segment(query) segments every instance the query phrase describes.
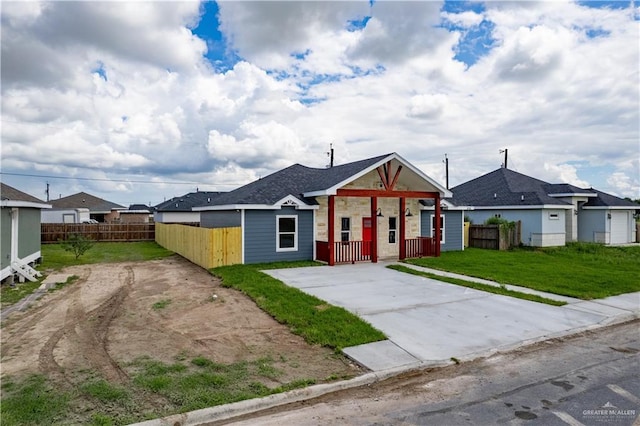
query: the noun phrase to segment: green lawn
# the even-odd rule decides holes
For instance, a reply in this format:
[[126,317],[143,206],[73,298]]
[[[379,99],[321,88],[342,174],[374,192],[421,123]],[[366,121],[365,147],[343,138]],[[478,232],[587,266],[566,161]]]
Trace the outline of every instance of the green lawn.
[[43,258],[43,263],[40,269],[47,268],[60,269],[67,266],[87,264],[130,261],[142,261],[158,259],[173,255],[174,253],[162,247],[154,242],[98,242],[78,259],[76,260],[73,253],[64,250],[60,244],[44,244],[40,247]]
[[288,286],[260,270],[319,265],[314,262],[287,262],[266,264],[225,266],[212,269],[213,274],[222,278],[224,286],[231,287],[241,291],[253,299],[259,307],[272,316],[279,322],[289,326],[293,333],[300,335],[310,344],[318,344],[339,350],[343,348],[385,339],[384,334],[345,309],[333,306],[315,297]]
[[572,243],[565,247],[543,248],[537,249],[523,248],[506,251],[496,251],[470,248],[457,252],[443,252],[440,258],[431,258],[411,259],[406,261],[413,264],[467,275],[495,281],[499,283],[517,285],[543,291],[587,300],[640,291],[640,247],[608,247],[598,244]]
[[474,289],[496,294],[542,303],[554,306],[562,306],[567,304],[566,302],[558,301],[532,294],[510,290],[501,286],[495,286],[464,280],[437,275],[426,271],[421,271],[402,265],[389,265],[387,268],[410,274],[424,277]]

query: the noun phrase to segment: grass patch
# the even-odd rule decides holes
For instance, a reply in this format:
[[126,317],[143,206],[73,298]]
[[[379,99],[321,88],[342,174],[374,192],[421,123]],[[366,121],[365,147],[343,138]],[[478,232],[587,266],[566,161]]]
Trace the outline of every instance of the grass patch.
[[266,379],[273,380],[275,375],[279,374],[277,369],[272,365],[274,361],[268,357],[251,362],[244,361],[233,364],[218,364],[201,356],[192,359],[189,366],[181,363],[171,364],[166,364],[146,358],[135,360],[132,365],[140,371],[134,376],[134,383],[142,389],[164,396],[174,407],[177,412],[183,412],[260,397],[306,386],[316,382],[310,379],[297,380],[271,389],[262,382]]
[[314,262],[281,262],[265,264],[221,266],[210,271],[221,278],[224,286],[234,288],[243,292],[253,299],[259,307],[271,315],[278,321],[290,327],[293,333],[300,335],[310,344],[318,344],[339,350],[343,348],[385,339],[384,334],[345,309],[329,305],[324,301],[291,287],[264,273],[260,270],[319,265]]
[[43,259],[42,268],[60,269],[67,266],[100,263],[108,263],[130,261],[142,261],[160,259],[175,254],[154,242],[97,242],[94,246],[81,257],[76,260],[73,253],[67,251],[59,244],[43,244],[41,248]]
[[117,402],[129,399],[129,394],[125,389],[111,385],[110,383],[102,379],[96,380],[84,384],[81,388],[82,392],[105,403],[112,402]]
[[566,302],[558,301],[536,295],[524,293],[507,289],[503,287],[498,287],[480,283],[453,278],[440,276],[432,273],[417,270],[401,265],[389,265],[387,268],[402,272],[425,277],[440,281],[462,286],[491,293],[537,302],[555,306],[561,306],[566,305]]
[[18,383],[14,383],[3,377],[2,394],[2,399],[0,407],[0,416],[2,420],[2,425],[45,425],[62,424],[69,405],[69,395],[63,392],[55,391],[42,375],[33,375]]
[[274,394],[315,384],[315,379],[302,378],[287,382],[277,380],[283,373],[277,368],[275,359],[266,357],[253,361],[244,361],[231,364],[220,364],[206,358],[200,356],[173,363],[165,363],[146,357],[141,357],[126,365],[132,381],[122,384],[114,384],[91,374],[66,393],[58,390],[41,374],[17,380],[7,377],[2,377],[2,397],[0,403],[2,425],[49,425],[66,424],[125,425],[145,420]]
[[16,283],[14,287],[7,285],[2,285],[0,289],[0,294],[1,306],[6,306],[11,305],[18,302],[39,288],[42,280],[38,280],[40,281],[32,282],[28,281],[23,283]]
[[162,300],[161,300],[152,304],[152,308],[155,310],[163,309],[164,308],[168,306],[171,302],[171,300],[169,299],[164,299]]
[[588,243],[571,243],[564,247],[544,248],[522,248],[506,251],[496,251],[471,248],[458,252],[443,252],[440,258],[426,258],[406,260],[411,264],[483,278],[505,284],[512,284],[546,292],[588,300],[640,291],[640,280],[638,280],[638,265],[640,265],[640,247],[608,247],[600,244]]

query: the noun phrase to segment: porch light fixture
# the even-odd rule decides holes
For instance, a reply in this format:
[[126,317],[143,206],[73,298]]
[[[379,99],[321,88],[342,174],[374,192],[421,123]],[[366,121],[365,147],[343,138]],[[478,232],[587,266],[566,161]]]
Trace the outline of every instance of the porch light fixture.
[[410,217],[414,216],[413,215],[410,211],[410,210],[411,209],[407,208],[406,207],[405,216]]
[[381,208],[378,208],[376,213],[377,217],[384,217],[382,213]]

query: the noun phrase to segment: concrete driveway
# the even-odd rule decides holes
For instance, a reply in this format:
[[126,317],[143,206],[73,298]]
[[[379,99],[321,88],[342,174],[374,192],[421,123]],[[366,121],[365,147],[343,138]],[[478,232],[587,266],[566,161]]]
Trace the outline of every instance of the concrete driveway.
[[374,371],[404,366],[409,364],[448,361],[452,358],[467,359],[487,354],[493,351],[510,349],[527,343],[563,335],[598,324],[608,319],[610,315],[590,309],[567,306],[559,307],[502,296],[453,285],[388,269],[385,264],[364,263],[355,265],[327,266],[264,271],[291,286],[355,313],[386,334],[388,340],[344,349],[347,355]]

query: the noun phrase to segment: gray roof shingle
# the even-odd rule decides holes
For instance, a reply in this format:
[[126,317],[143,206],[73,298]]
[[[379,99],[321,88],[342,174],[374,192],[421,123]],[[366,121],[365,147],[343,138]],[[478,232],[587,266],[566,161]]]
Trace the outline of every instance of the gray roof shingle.
[[546,188],[548,183],[505,168],[501,168],[494,171],[452,188],[453,195],[452,202],[457,205],[492,207],[520,205],[524,206],[532,206],[548,204],[559,205],[570,204],[549,196]]
[[312,168],[297,164],[288,167],[229,192],[221,195],[213,200],[211,205],[242,205],[249,204],[272,205],[291,194],[309,205],[317,204],[315,200],[303,197],[304,193],[328,189],[373,165],[392,154],[384,155],[328,168]]
[[640,205],[634,203],[592,188],[584,189],[566,183],[558,184],[551,184],[505,168],[501,168],[494,171],[452,188],[453,197],[450,201],[455,205],[462,206],[496,207],[511,206],[570,205],[569,203],[549,195],[558,194],[573,194],[596,195],[589,198],[585,206],[619,206],[637,207]]
[[125,209],[125,207],[121,205],[108,201],[84,192],[80,192],[69,196],[50,201],[50,203],[54,209],[64,209],[87,208],[92,212],[109,212],[112,210],[118,210]]
[[193,207],[198,207],[207,205],[211,205],[213,200],[214,200],[225,192],[216,192],[199,191],[195,192],[191,192],[178,197],[174,197],[155,206],[154,209],[159,212],[191,212]]
[[19,201],[29,202],[36,203],[45,204],[45,201],[39,199],[31,195],[24,192],[18,190],[6,184],[0,182],[0,196],[2,200]]

